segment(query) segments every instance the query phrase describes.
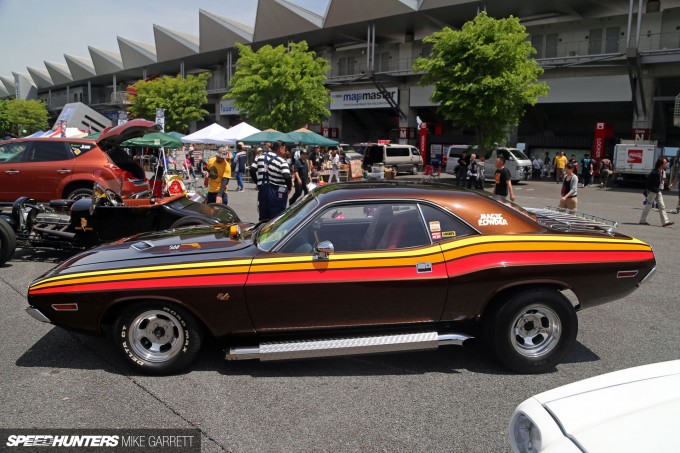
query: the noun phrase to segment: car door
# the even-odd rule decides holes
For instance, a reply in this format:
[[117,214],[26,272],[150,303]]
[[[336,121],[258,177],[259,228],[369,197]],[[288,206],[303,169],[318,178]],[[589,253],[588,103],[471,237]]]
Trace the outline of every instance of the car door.
[[24,194],[24,190],[23,185],[25,181],[24,161],[27,157],[29,148],[31,142],[6,142],[0,146],[0,151],[4,159],[0,161],[0,201],[5,202],[12,202]]
[[[294,329],[315,330],[433,322],[440,319],[447,293],[447,276],[440,247],[433,242],[416,203],[383,201],[332,205],[321,210],[269,252],[259,254],[253,261],[246,287],[246,295],[250,312],[256,329],[262,333]],[[316,256],[314,248],[323,241],[330,241],[336,250],[326,258]]]
[[24,194],[40,201],[46,201],[61,198],[60,188],[63,180],[70,177],[73,171],[74,163],[74,155],[65,141],[35,140],[30,148],[21,171]]

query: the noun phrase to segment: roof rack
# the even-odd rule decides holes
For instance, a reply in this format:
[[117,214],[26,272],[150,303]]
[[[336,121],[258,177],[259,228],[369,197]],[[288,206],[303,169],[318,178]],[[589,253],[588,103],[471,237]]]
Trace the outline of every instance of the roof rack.
[[524,208],[530,213],[536,216],[536,220],[541,224],[552,229],[567,232],[584,232],[588,233],[599,232],[613,235],[613,230],[619,225],[616,221],[589,214],[578,212],[574,212],[570,213],[567,209],[551,206],[544,208]]

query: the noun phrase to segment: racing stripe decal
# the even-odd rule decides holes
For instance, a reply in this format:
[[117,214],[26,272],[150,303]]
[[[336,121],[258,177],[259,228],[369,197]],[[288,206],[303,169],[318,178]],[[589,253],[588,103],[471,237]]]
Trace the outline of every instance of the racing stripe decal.
[[619,262],[639,262],[653,259],[653,254],[649,248],[645,251],[630,250],[616,251],[576,251],[572,250],[562,251],[549,250],[543,251],[503,251],[469,255],[448,260],[444,263],[433,263],[432,272],[427,274],[417,274],[415,265],[364,267],[330,268],[329,262],[309,261],[305,263],[295,263],[285,270],[264,271],[268,266],[264,267],[257,272],[234,274],[202,275],[188,276],[184,274],[163,278],[153,278],[153,274],[133,274],[136,279],[123,280],[130,275],[121,275],[117,280],[88,278],[65,280],[42,285],[34,285],[30,290],[31,294],[48,294],[72,292],[115,291],[134,289],[149,289],[233,285],[243,285],[247,283],[257,285],[290,283],[295,284],[350,281],[355,282],[379,280],[387,281],[404,280],[422,280],[455,277],[493,268],[544,265]]

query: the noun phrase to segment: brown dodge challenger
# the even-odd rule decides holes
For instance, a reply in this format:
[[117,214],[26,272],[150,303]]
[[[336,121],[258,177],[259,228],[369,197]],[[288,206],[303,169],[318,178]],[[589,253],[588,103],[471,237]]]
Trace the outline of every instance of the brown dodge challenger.
[[144,373],[170,374],[189,366],[207,335],[225,342],[230,360],[254,359],[271,360],[435,348],[447,344],[460,344],[471,337],[483,337],[498,357],[510,369],[520,373],[539,372],[555,367],[574,344],[578,327],[576,311],[627,296],[652,275],[656,265],[652,248],[642,241],[612,232],[611,225],[547,210],[526,211],[516,205],[502,203],[485,194],[441,185],[386,183],[349,183],[329,185],[315,190],[269,223],[192,227],[134,236],[79,254],[32,282],[28,292],[29,312],[34,318],[66,328],[95,333],[112,332],[113,342],[129,363]]

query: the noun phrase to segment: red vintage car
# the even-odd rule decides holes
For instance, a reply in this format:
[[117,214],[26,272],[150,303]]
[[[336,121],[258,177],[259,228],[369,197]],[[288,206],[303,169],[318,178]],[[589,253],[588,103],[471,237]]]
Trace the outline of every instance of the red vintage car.
[[172,374],[190,365],[207,335],[225,342],[227,358],[270,360],[434,348],[440,345],[460,344],[472,337],[483,337],[506,367],[519,373],[540,372],[554,368],[574,344],[578,330],[577,311],[627,296],[652,275],[656,264],[652,248],[644,242],[611,231],[613,225],[546,210],[531,213],[478,192],[438,185],[387,183],[344,183],[319,187],[268,224],[195,227],[137,236],[93,249],[66,261],[33,282],[28,291],[29,313],[39,320],[90,333],[111,333],[116,348],[129,363],[144,373]]

